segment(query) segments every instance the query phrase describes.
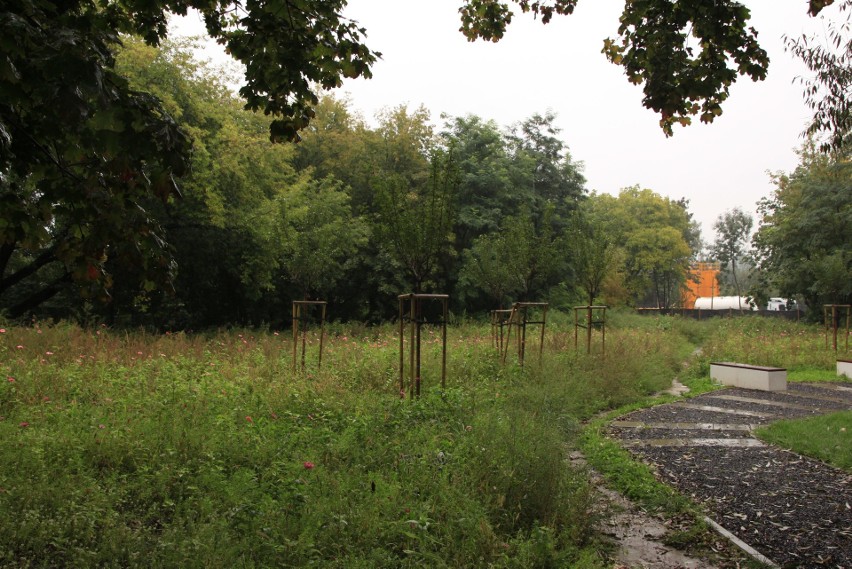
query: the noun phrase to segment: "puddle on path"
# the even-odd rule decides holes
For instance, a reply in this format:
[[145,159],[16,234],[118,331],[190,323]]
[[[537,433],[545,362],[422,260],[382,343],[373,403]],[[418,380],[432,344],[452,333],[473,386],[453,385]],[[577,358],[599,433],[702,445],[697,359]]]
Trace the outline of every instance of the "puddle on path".
[[626,448],[639,447],[723,447],[748,448],[761,447],[766,445],[757,439],[749,438],[684,438],[680,439],[647,439],[623,440],[619,443]]
[[701,405],[688,403],[676,403],[675,405],[689,409],[714,412],[751,417],[764,418],[771,417],[772,414],[763,412],[749,411],[712,406]]
[[718,566],[689,556],[678,550],[665,545],[662,541],[668,529],[660,520],[650,516],[618,493],[605,487],[599,474],[587,466],[581,453],[573,452],[570,456],[572,464],[588,469],[596,490],[604,499],[606,503],[605,509],[609,514],[598,529],[617,543],[617,550],[614,555],[615,569],[641,568],[646,569],[719,569]]
[[610,426],[622,428],[643,428],[689,430],[732,431],[750,431],[754,429],[756,425],[748,424],[701,423],[677,422],[650,422],[628,421],[613,421]]
[[730,401],[757,404],[788,409],[812,411],[819,408],[814,406],[809,406],[791,403],[787,403],[764,399],[746,397],[731,395],[718,394],[714,394],[707,396],[710,398],[728,401]]

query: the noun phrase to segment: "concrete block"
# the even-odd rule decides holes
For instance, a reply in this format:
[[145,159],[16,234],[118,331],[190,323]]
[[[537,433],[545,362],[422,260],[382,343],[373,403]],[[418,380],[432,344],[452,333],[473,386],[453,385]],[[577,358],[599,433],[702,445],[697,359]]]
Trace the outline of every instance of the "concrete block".
[[837,375],[846,377],[852,379],[852,360],[845,360],[837,359]]
[[711,363],[710,370],[711,378],[723,384],[748,389],[768,391],[785,391],[787,386],[787,374],[786,369],[726,362]]

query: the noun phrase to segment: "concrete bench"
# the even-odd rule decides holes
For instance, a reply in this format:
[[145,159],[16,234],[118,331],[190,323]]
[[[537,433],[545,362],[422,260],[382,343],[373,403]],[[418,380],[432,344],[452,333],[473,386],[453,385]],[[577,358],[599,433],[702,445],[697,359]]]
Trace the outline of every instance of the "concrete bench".
[[787,384],[787,373],[785,368],[778,368],[727,362],[710,362],[710,378],[723,384],[742,388],[769,391],[785,391]]
[[840,376],[842,375],[848,378],[852,379],[852,360],[842,359],[837,359],[837,375]]

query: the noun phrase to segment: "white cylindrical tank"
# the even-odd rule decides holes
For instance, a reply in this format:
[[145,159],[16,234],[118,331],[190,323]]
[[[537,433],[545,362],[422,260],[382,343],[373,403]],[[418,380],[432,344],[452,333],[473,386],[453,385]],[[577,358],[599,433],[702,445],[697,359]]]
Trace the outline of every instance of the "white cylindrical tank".
[[715,297],[699,297],[695,300],[694,309],[709,310],[727,310],[731,309],[736,310],[758,310],[752,301],[750,303],[748,297],[726,296],[717,296]]

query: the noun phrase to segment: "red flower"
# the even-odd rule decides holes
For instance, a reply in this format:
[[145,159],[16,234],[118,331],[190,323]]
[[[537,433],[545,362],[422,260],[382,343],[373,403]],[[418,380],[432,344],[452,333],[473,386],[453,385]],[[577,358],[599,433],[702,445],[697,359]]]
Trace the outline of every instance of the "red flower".
[[19,422],[19,427],[24,428],[28,427],[29,425],[29,423],[25,421],[20,423]]
[[246,416],[245,418],[247,422],[252,423],[253,423],[253,420],[251,416]]
[[315,465],[313,462],[309,461],[305,461],[303,464],[304,468],[308,470],[313,469]]

